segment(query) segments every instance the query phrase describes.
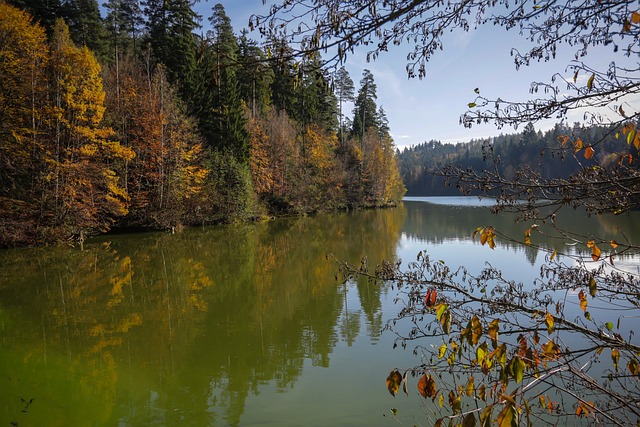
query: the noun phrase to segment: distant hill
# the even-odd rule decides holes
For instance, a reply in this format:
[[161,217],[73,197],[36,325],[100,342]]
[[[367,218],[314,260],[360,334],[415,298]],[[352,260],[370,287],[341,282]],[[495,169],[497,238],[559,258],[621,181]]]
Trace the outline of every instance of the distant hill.
[[[398,154],[400,170],[409,196],[459,195],[459,190],[454,185],[446,185],[444,178],[433,173],[447,164],[465,169],[470,168],[478,172],[489,169],[495,169],[506,178],[512,178],[517,170],[528,167],[545,177],[566,178],[583,167],[594,166],[608,167],[620,162],[620,153],[627,153],[637,158],[637,149],[628,146],[623,136],[616,138],[615,131],[603,126],[596,126],[585,129],[576,124],[572,127],[559,123],[552,129],[544,133],[535,131],[534,126],[529,123],[521,133],[502,135],[493,138],[473,140],[467,143],[447,144],[432,140],[406,149]],[[588,160],[585,156],[585,149],[576,152],[573,144],[579,138],[585,146],[593,146],[594,155]]]

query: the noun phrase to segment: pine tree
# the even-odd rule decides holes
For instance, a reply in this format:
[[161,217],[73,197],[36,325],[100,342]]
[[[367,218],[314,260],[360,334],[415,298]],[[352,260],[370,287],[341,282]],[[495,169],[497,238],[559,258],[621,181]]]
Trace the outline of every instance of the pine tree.
[[108,43],[98,4],[96,0],[66,0],[62,6],[65,21],[69,27],[71,39],[76,45],[88,47],[99,59],[105,59],[108,54]]
[[107,12],[105,20],[105,28],[108,36],[110,47],[110,54],[115,60],[119,60],[118,56],[122,56],[124,54],[135,55],[139,46],[139,35],[143,21],[142,16],[142,12],[138,0],[108,0],[104,5]]
[[201,17],[192,10],[192,0],[147,0],[142,4],[145,6],[144,11],[147,18],[147,43],[151,46],[155,60],[165,65],[169,81],[173,84],[178,85],[182,99],[187,102],[193,93],[194,75],[196,64],[196,41],[193,33],[199,26],[198,22]]
[[257,45],[255,41],[248,39],[247,34],[247,30],[243,28],[238,43],[238,55],[237,62],[238,66],[236,72],[240,93],[252,116],[260,115],[265,115],[271,102],[271,98],[270,85],[273,80],[273,72],[265,63],[266,57],[264,53]]
[[375,83],[374,78],[369,69],[364,69],[360,84],[360,88],[355,101],[352,133],[357,139],[362,140],[368,129],[372,127],[378,129],[379,124],[377,120],[378,116],[376,103],[377,95],[377,87]]
[[213,8],[213,12],[209,20],[213,29],[208,33],[211,49],[212,61],[214,85],[210,88],[213,92],[211,113],[213,117],[211,131],[207,138],[209,144],[214,148],[220,150],[229,150],[239,161],[244,162],[248,159],[246,123],[240,93],[238,80],[236,75],[238,48],[237,40],[233,32],[231,22],[221,4],[216,4]]
[[339,110],[338,111],[339,123],[340,145],[344,145],[344,124],[343,103],[347,101],[354,101],[354,92],[355,90],[354,83],[345,67],[343,65],[336,73],[334,81],[334,90],[337,98]]

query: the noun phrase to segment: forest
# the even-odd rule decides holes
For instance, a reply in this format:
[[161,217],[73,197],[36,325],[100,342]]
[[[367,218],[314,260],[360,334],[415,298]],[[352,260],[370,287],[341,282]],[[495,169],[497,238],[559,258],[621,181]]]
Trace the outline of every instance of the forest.
[[[638,152],[634,145],[627,142],[626,135],[621,135],[614,127],[601,125],[585,127],[578,123],[569,126],[563,121],[546,132],[536,131],[532,123],[527,124],[520,133],[504,134],[490,138],[473,140],[460,144],[443,143],[433,140],[407,148],[398,154],[401,175],[407,189],[407,195],[420,196],[461,195],[461,189],[456,179],[442,172],[447,167],[473,171],[478,174],[485,170],[493,171],[508,180],[515,180],[519,174],[530,173],[545,179],[568,179],[585,168],[600,167],[607,169],[616,166],[624,160],[625,164],[632,164],[637,157]],[[468,194],[480,194],[480,191],[470,190]],[[597,146],[597,150],[587,148]],[[486,189],[491,195],[492,189]]]
[[[269,38],[259,45],[244,30],[237,36],[222,4],[213,5],[206,34],[201,29],[201,21],[188,0],[108,0],[102,14],[96,0],[0,0],[0,247],[81,242],[88,237],[113,230],[174,230],[183,227],[331,210],[394,205],[405,194],[387,118],[377,99],[375,77],[365,69],[358,90],[344,68],[325,69],[319,53],[295,59],[285,39]],[[351,118],[342,112],[346,102],[354,106]]]

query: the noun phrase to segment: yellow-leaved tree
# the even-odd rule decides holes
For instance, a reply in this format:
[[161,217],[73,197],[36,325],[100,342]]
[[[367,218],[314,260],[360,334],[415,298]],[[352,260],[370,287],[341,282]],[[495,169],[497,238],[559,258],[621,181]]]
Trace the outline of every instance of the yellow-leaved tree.
[[102,125],[105,108],[104,103],[105,94],[102,85],[101,68],[94,56],[86,47],[78,48],[71,41],[68,27],[62,20],[58,20],[54,28],[51,44],[51,56],[48,69],[50,74],[51,99],[52,103],[49,107],[50,123],[49,136],[46,147],[45,192],[43,204],[47,209],[56,233],[61,238],[73,237],[82,240],[87,234],[106,231],[116,216],[126,215],[128,198],[115,168],[119,163],[134,158],[133,151],[112,138],[114,133],[110,128]]
[[35,227],[38,205],[35,200],[37,186],[35,181],[41,160],[42,148],[41,134],[43,105],[46,99],[46,84],[43,66],[48,58],[48,48],[44,29],[36,24],[32,24],[28,14],[0,1],[0,219],[0,246],[21,242],[33,243],[35,239]]

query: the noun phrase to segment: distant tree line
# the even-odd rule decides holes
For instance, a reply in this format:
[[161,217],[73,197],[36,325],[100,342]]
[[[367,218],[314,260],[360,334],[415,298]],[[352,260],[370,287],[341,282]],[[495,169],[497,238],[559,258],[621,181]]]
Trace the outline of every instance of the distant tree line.
[[[567,179],[585,167],[600,166],[609,168],[623,162],[630,165],[630,160],[637,157],[637,151],[633,145],[628,144],[626,136],[617,133],[613,127],[603,126],[592,126],[585,128],[579,124],[569,126],[565,123],[559,123],[546,132],[536,131],[532,124],[527,124],[521,133],[505,134],[496,137],[472,140],[468,143],[450,144],[432,140],[407,148],[398,154],[401,175],[407,188],[407,194],[415,196],[460,195],[461,189],[454,178],[443,176],[442,171],[448,167],[459,168],[479,173],[484,170],[494,170],[506,179],[513,180],[523,173],[532,173],[544,178],[556,178]],[[578,149],[573,143],[566,143],[569,139],[583,142],[584,147],[593,146],[599,148],[591,156],[588,151]],[[498,189],[486,188],[488,194]],[[477,190],[468,194],[480,194]],[[620,153],[626,153],[624,158]]]
[[[78,240],[115,228],[166,229],[248,219],[264,216],[390,205],[400,200],[405,192],[399,173],[395,151],[384,110],[376,104],[376,87],[373,75],[365,69],[358,92],[344,67],[333,74],[323,68],[319,53],[297,60],[286,54],[290,49],[285,39],[270,39],[261,47],[244,31],[237,37],[222,5],[212,7],[209,32],[200,32],[200,19],[189,0],[108,0],[104,5],[107,14],[102,17],[96,0],[0,0],[0,247]],[[353,119],[343,115],[343,103],[354,102]]]

